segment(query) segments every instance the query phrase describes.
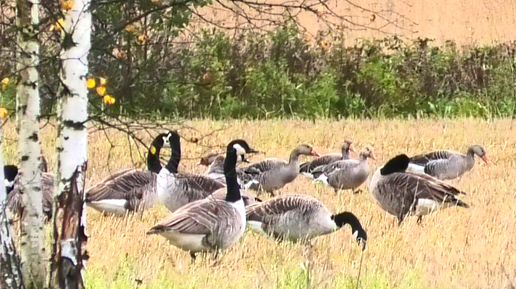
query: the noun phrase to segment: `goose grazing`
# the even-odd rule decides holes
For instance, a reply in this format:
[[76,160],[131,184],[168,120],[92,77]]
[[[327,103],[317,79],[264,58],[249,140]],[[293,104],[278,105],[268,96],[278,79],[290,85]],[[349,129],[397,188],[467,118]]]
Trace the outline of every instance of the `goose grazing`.
[[415,156],[410,159],[409,170],[414,172],[423,173],[433,176],[440,180],[446,180],[458,178],[472,169],[475,163],[475,155],[479,156],[486,164],[488,163],[487,158],[486,151],[481,145],[473,145],[468,148],[466,155],[460,153],[455,151],[445,150],[439,150],[428,153]]
[[355,152],[356,151],[352,144],[351,140],[345,140],[341,147],[341,154],[336,153],[323,155],[311,161],[304,163],[300,165],[300,173],[304,175],[309,178],[313,179],[312,171],[317,167],[327,165],[334,162],[342,160],[346,160],[350,158],[349,153],[351,151]]
[[353,234],[358,242],[363,242],[363,249],[367,240],[367,235],[356,216],[349,212],[345,212],[337,214],[331,214],[327,208],[315,198],[304,195],[283,195],[261,203],[257,203],[246,208],[246,215],[249,228],[264,235],[272,237],[278,240],[289,240],[294,242],[301,241],[308,241],[313,238],[318,236],[332,233],[347,224],[351,226]]
[[246,226],[245,209],[240,193],[240,189],[237,180],[235,169],[237,158],[237,150],[232,146],[228,146],[224,165],[227,187],[227,193],[224,200],[209,198],[198,200],[188,204],[174,212],[173,214],[150,229],[146,234],[159,234],[166,238],[171,244],[185,251],[189,251],[193,260],[195,260],[195,254],[199,252],[216,252],[227,249],[239,240],[243,234]]
[[355,193],[357,188],[366,181],[369,174],[367,159],[370,158],[377,160],[374,152],[371,148],[367,147],[360,153],[359,160],[343,160],[334,162],[327,165],[318,167],[312,171],[314,178],[319,181],[334,188],[336,194],[340,190],[346,190],[351,189]]
[[162,167],[159,159],[160,153],[162,148],[170,147],[170,142],[173,137],[171,132],[164,134],[159,134],[152,142],[149,148],[147,156],[147,170],[135,169],[127,169],[119,171],[109,176],[86,191],[86,205],[98,211],[110,214],[123,215],[127,212],[131,212],[142,211],[151,207],[156,203],[158,199],[156,191],[156,185],[157,175],[160,171]]
[[[203,175],[183,173],[178,173],[178,167],[181,157],[181,153],[180,138],[177,132],[173,132],[173,138],[171,144],[172,153],[169,161],[165,167],[161,169],[157,179],[157,191],[159,200],[169,211],[173,212],[187,204],[207,197],[211,194],[220,189],[225,187],[225,185],[207,176]],[[245,154],[246,151],[240,140],[231,142],[227,146],[233,148],[240,157]]]
[[241,169],[245,172],[244,187],[247,189],[251,189],[259,191],[263,190],[274,196],[274,191],[282,188],[287,184],[295,180],[299,172],[299,155],[310,155],[318,157],[320,155],[309,145],[305,144],[297,147],[291,152],[288,164],[285,160],[273,159],[267,159],[250,165]]
[[370,190],[374,198],[382,209],[397,217],[399,225],[408,214],[413,214],[418,216],[418,223],[422,220],[422,216],[428,214],[437,209],[453,206],[468,208],[467,204],[455,197],[461,194],[465,194],[452,186],[430,176],[422,174],[406,172],[410,161],[406,155],[402,154],[397,156],[390,160],[382,167],[375,172],[370,184]]

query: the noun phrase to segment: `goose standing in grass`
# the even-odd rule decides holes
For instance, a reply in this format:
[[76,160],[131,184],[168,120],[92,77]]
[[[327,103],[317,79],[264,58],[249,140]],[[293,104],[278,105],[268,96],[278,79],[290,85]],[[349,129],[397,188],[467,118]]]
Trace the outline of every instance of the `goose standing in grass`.
[[232,146],[228,146],[224,165],[227,187],[227,193],[224,200],[209,198],[203,199],[190,203],[174,212],[171,216],[165,219],[150,229],[146,234],[159,234],[166,238],[170,244],[189,252],[194,261],[196,257],[195,254],[199,252],[213,252],[217,253],[228,248],[238,241],[243,234],[246,226],[245,208],[240,194],[240,190],[237,180],[235,169],[237,158],[237,150]]
[[[54,179],[55,179],[54,175],[49,173],[42,173],[41,178],[41,189],[43,200],[43,213],[45,217],[46,221],[48,221],[52,218],[53,208]],[[7,207],[12,214],[17,216],[22,217],[24,210],[24,204],[22,199],[22,195],[18,183],[20,178],[16,178],[13,186],[10,192],[7,197]]]
[[475,155],[481,158],[486,164],[488,163],[487,158],[486,151],[481,145],[471,145],[468,149],[465,155],[455,151],[445,150],[439,150],[424,154],[414,156],[410,158],[409,169],[411,171],[419,173],[424,173],[435,177],[440,180],[445,180],[454,179],[462,176],[466,172],[470,171],[473,167],[475,163]]
[[360,153],[359,160],[343,160],[334,162],[324,166],[320,166],[313,170],[312,173],[316,181],[319,181],[334,188],[336,195],[339,190],[346,190],[351,189],[355,194],[357,188],[367,180],[369,173],[367,161],[368,158],[376,159],[374,152],[371,148],[367,147]]
[[352,144],[351,140],[345,140],[341,147],[341,154],[335,153],[323,155],[311,161],[307,162],[300,165],[300,173],[304,175],[309,178],[313,179],[312,171],[317,167],[327,165],[334,162],[342,160],[346,160],[350,159],[349,152],[351,151],[355,152],[355,149]]
[[297,147],[291,152],[288,164],[285,160],[275,159],[267,159],[250,165],[242,169],[244,172],[247,179],[244,180],[246,189],[251,189],[259,191],[263,190],[274,196],[274,191],[282,188],[287,184],[295,180],[299,172],[299,155],[305,155],[320,156],[310,145],[305,144]]
[[156,186],[157,175],[160,171],[162,167],[159,158],[161,149],[169,147],[172,137],[172,132],[165,134],[159,134],[152,142],[147,155],[147,170],[135,169],[127,169],[119,171],[109,176],[97,184],[86,191],[86,205],[96,210],[110,214],[122,215],[128,212],[142,211],[151,207],[158,201]]
[[382,209],[397,217],[399,225],[407,215],[412,214],[418,216],[418,223],[422,221],[422,216],[428,214],[437,209],[453,206],[468,208],[467,204],[455,197],[461,194],[465,194],[452,186],[430,176],[422,174],[405,172],[409,165],[409,158],[403,154],[397,156],[390,160],[382,167],[375,172],[370,184],[370,190],[374,198]]
[[[157,191],[160,202],[170,211],[173,212],[187,204],[207,197],[216,191],[225,187],[225,185],[205,175],[182,173],[178,173],[178,167],[181,157],[181,153],[180,138],[177,132],[173,132],[173,137],[171,141],[171,148],[172,152],[170,160],[165,167],[160,170],[157,181]],[[244,145],[241,144],[241,140],[229,142],[228,146],[233,148],[236,152],[238,157],[242,157],[246,152]],[[248,146],[246,142],[245,146]]]
[[313,238],[319,236],[332,233],[341,228],[348,223],[351,226],[353,234],[358,242],[363,242],[363,249],[367,240],[367,235],[356,216],[349,212],[344,212],[337,214],[331,214],[327,208],[315,198],[304,195],[283,195],[261,203],[257,203],[246,208],[246,215],[249,228],[264,235],[272,237],[279,240],[302,241],[308,241]]

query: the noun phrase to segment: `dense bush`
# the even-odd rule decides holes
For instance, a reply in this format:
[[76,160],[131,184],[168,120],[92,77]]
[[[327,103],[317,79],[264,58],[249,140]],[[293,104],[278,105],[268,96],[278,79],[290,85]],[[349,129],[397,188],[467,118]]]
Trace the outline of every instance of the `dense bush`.
[[317,118],[364,117],[510,117],[516,114],[516,77],[514,73],[516,62],[516,43],[511,43],[479,47],[457,47],[452,41],[443,46],[433,46],[431,40],[423,39],[407,42],[395,37],[371,41],[361,41],[350,47],[344,45],[344,40],[336,36],[331,42],[319,39],[315,41],[301,35],[293,25],[285,25],[268,34],[248,34],[232,37],[221,31],[205,30],[195,37],[195,43],[165,47],[166,42],[157,39],[158,47],[153,47],[151,43],[134,47],[116,46],[121,51],[126,48],[124,55],[132,64],[100,54],[102,49],[94,49],[91,61],[92,73],[113,80],[108,85],[118,100],[115,105],[106,109],[139,117],[168,117],[259,118],[282,117]]

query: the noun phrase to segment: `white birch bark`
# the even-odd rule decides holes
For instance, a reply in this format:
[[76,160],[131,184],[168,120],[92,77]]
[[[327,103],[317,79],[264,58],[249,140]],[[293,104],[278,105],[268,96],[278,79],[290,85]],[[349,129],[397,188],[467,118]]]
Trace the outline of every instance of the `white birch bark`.
[[[17,255],[14,239],[12,238],[9,221],[9,213],[6,209],[7,204],[6,200],[7,194],[6,196],[5,186],[0,185],[0,288],[24,288],[21,269],[21,265]],[[3,157],[0,152],[0,180],[4,180],[3,161]],[[0,150],[1,148],[1,133],[0,131]]]
[[[88,70],[88,56],[90,48],[91,24],[90,0],[74,0],[72,9],[66,13],[62,33],[64,33],[61,55],[61,76],[62,87],[59,93],[57,153],[58,157],[57,178],[57,186],[55,198],[59,202],[55,205],[54,216],[54,223],[58,231],[54,232],[54,245],[57,250],[54,262],[57,266],[57,277],[61,288],[83,288],[83,265],[84,247],[86,240],[85,230],[86,220],[84,202],[84,183],[87,161],[87,132],[86,123],[88,116],[87,108],[88,102],[88,93],[86,85]],[[61,219],[55,218],[62,215]]]
[[21,223],[21,245],[20,249],[23,275],[27,288],[41,288],[45,281],[46,259],[44,237],[44,219],[42,205],[41,176],[41,151],[39,139],[39,129],[40,101],[38,88],[39,77],[37,69],[39,62],[38,26],[39,22],[39,0],[17,0],[18,49],[17,54],[17,69],[19,73],[19,82],[17,88],[17,119],[19,172],[19,188],[24,208]]

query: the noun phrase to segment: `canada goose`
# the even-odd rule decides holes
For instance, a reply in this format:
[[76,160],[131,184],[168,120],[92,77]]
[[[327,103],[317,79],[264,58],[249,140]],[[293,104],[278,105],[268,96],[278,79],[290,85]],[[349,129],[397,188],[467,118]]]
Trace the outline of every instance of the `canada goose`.
[[327,165],[334,162],[342,160],[346,160],[350,158],[348,153],[351,151],[355,152],[356,151],[352,144],[351,140],[345,140],[341,147],[341,154],[336,153],[323,155],[311,161],[304,163],[300,165],[300,173],[304,175],[309,178],[313,178],[312,171],[316,168],[320,166]]
[[[157,180],[157,191],[160,202],[170,211],[173,212],[185,205],[194,201],[206,198],[215,191],[224,187],[225,185],[204,175],[181,173],[178,172],[178,167],[181,157],[181,153],[180,138],[177,132],[173,132],[173,136],[171,143],[172,154],[170,159],[166,166],[160,170]],[[227,146],[233,148],[237,152],[237,156],[245,155],[246,151],[240,140],[231,142]]]
[[[225,178],[223,169],[224,163],[224,156],[219,154],[211,153],[203,157],[202,157],[198,164],[209,166],[208,170],[206,171],[205,175],[215,180],[225,184]],[[247,142],[241,139],[232,140],[231,144],[236,146],[237,145],[244,149],[245,153],[241,152],[240,153],[241,158],[238,159],[243,162],[247,162],[249,161],[245,158],[245,154],[259,153],[250,147]],[[237,177],[239,181],[239,184],[241,184],[241,179],[244,173],[241,168],[237,168]]]
[[246,215],[249,228],[255,231],[275,238],[279,240],[288,240],[296,242],[300,240],[309,241],[310,239],[318,236],[332,233],[349,223],[358,242],[363,242],[363,249],[367,240],[367,235],[356,216],[349,212],[345,212],[337,214],[331,214],[329,211],[321,202],[314,198],[306,195],[285,195],[270,199],[264,202],[251,205],[246,208]]
[[273,196],[274,195],[273,191],[283,188],[287,184],[295,180],[299,172],[299,155],[307,155],[320,156],[310,145],[305,144],[297,147],[291,152],[288,164],[285,160],[275,159],[267,159],[250,165],[242,169],[250,180],[245,180],[245,188],[261,191],[262,190],[267,192]]
[[86,205],[96,210],[110,214],[122,215],[128,212],[132,212],[144,210],[153,206],[157,201],[156,185],[157,175],[162,168],[159,157],[162,148],[166,147],[170,147],[170,141],[172,138],[172,132],[160,134],[153,140],[149,148],[147,156],[147,170],[135,169],[127,169],[119,171],[109,176],[86,191]]
[[[52,218],[54,185],[55,175],[48,173],[42,173],[41,180],[41,188],[43,200],[43,213],[47,221]],[[7,197],[7,207],[12,214],[17,216],[22,217],[24,210],[24,204],[22,199],[22,195],[20,191],[20,187],[18,184],[19,180],[18,176],[14,181],[10,192]]]
[[318,167],[312,171],[312,173],[316,181],[320,181],[334,188],[336,194],[340,190],[352,189],[355,194],[357,188],[366,181],[369,174],[367,162],[367,158],[377,159],[372,148],[366,147],[360,154],[359,160],[343,160],[334,162],[327,165]]
[[438,150],[425,154],[417,155],[411,158],[410,159],[409,170],[420,173],[425,173],[441,180],[447,180],[456,178],[461,176],[466,172],[471,170],[475,163],[474,155],[479,156],[486,164],[488,163],[487,158],[486,151],[481,145],[473,145],[468,148],[466,155],[460,153],[455,151],[445,150]]
[[237,159],[237,150],[232,146],[228,146],[226,156],[224,167],[227,186],[227,191],[226,198],[222,200],[211,198],[202,199],[188,204],[174,212],[173,214],[150,229],[146,234],[159,234],[166,238],[170,244],[189,252],[194,261],[196,252],[216,252],[226,249],[238,241],[243,234],[246,226],[245,209],[240,193],[235,171],[235,167]]
[[465,194],[454,187],[432,177],[427,175],[415,173],[405,172],[409,165],[409,158],[403,154],[397,156],[390,160],[382,167],[375,172],[370,184],[370,190],[374,198],[382,209],[397,217],[399,225],[408,214],[413,214],[418,216],[418,222],[420,222],[423,216],[439,208],[444,208],[452,206],[469,207],[466,203],[456,198],[459,194]]
[[4,184],[6,192],[6,194],[9,194],[14,188],[15,180],[18,173],[18,167],[14,165],[5,165],[3,169],[4,171]]

